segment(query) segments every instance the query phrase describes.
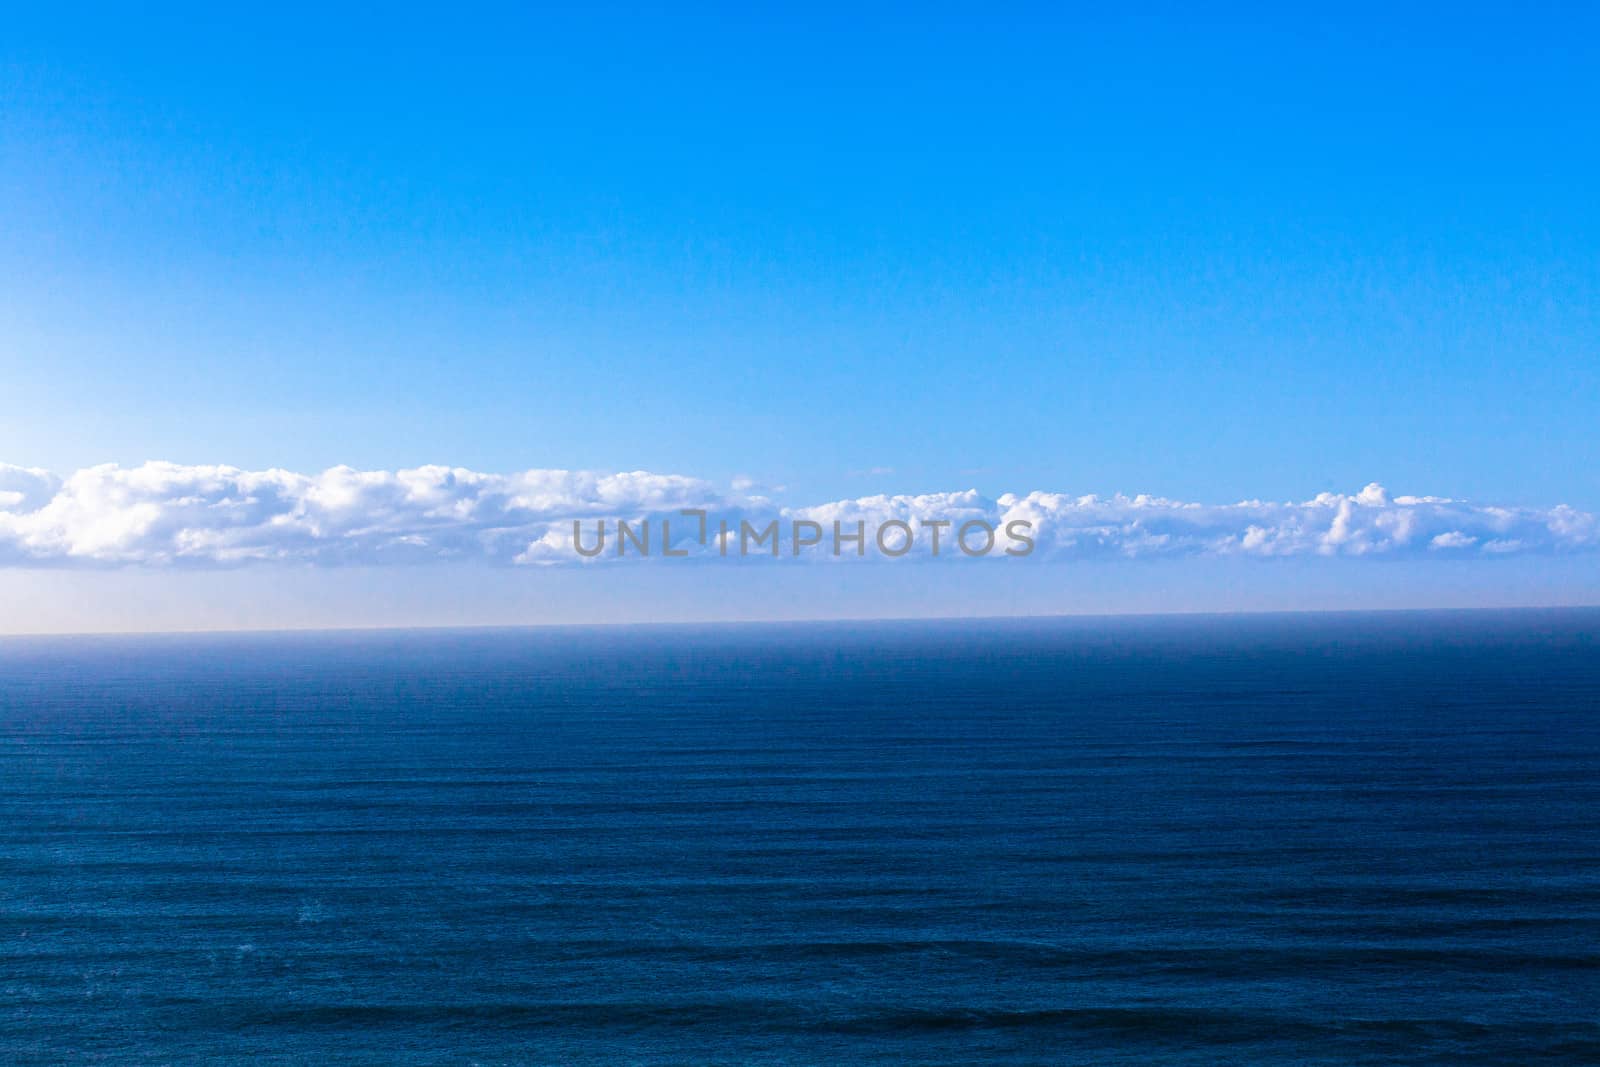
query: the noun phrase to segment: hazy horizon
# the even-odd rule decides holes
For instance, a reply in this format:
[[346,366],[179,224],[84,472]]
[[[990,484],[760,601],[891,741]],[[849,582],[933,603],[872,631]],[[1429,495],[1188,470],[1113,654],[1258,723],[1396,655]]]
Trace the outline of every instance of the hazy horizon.
[[1110,612],[1091,611],[1001,615],[967,614],[904,616],[888,615],[646,619],[633,620],[460,623],[433,624],[396,622],[322,626],[318,625],[198,628],[192,629],[0,630],[0,639],[71,637],[180,637],[184,636],[360,634],[538,630],[717,628],[809,626],[885,626],[902,623],[915,625],[1014,624],[1027,623],[1204,619],[1241,620],[1323,616],[1344,617],[1556,615],[1570,613],[1600,612],[1600,601],[1589,603],[1512,604],[1485,606],[1427,606],[1251,608],[1232,610],[1195,609]]

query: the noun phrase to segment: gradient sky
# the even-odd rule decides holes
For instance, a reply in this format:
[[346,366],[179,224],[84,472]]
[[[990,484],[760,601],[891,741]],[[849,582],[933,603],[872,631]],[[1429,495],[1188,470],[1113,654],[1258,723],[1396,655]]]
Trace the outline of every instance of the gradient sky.
[[[0,42],[0,462],[58,471],[154,459],[314,472],[337,464],[388,470],[438,462],[500,473],[533,468],[652,470],[724,483],[746,475],[796,505],[883,492],[1152,493],[1189,501],[1298,500],[1380,481],[1394,492],[1600,510],[1600,8],[1350,5],[1307,14],[1266,6],[1200,16],[1182,6],[1123,15],[1097,10],[807,7],[783,17],[741,7],[571,12],[393,6],[355,14],[284,5],[242,16],[212,5],[156,13],[33,5],[10,12]],[[209,624],[202,606],[268,582],[259,575],[160,579],[0,568],[0,629],[138,627]],[[1166,563],[1168,578],[1096,578],[1095,595],[959,591],[930,606],[881,575],[884,601],[851,586],[852,614],[945,612],[976,604],[1032,610],[1295,606],[1282,570],[1236,578]],[[1306,592],[1306,606],[1391,606],[1382,590],[1414,589],[1413,603],[1590,601],[1600,594],[1593,558],[1485,564],[1459,579],[1431,564],[1397,567],[1352,604]],[[628,591],[543,577],[506,602],[497,578],[451,583],[433,572],[407,581],[465,592],[419,595],[404,621],[539,621],[629,614]],[[373,621],[382,574],[311,610],[230,614],[231,625]],[[738,579],[719,576],[705,612],[743,616]],[[1318,571],[1305,588],[1332,590],[1348,572]],[[829,613],[799,589],[792,616]],[[1057,566],[1046,588],[1082,589]]]

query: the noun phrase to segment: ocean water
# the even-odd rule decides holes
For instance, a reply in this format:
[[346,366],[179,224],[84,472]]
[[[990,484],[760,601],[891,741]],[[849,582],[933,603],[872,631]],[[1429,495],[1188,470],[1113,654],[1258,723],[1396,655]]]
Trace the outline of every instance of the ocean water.
[[1600,611],[125,638],[0,639],[0,1063],[522,1064],[625,1063],[1600,1064]]

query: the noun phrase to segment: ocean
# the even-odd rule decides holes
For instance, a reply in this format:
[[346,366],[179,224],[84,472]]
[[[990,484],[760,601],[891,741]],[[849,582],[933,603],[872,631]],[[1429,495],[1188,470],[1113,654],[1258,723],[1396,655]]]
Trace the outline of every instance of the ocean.
[[1600,610],[1551,611],[0,639],[0,1061],[9,1064],[1600,1064]]

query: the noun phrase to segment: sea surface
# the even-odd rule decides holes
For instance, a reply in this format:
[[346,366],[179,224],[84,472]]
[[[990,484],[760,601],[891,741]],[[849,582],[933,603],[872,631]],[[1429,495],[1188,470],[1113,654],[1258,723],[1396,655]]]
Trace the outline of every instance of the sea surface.
[[0,639],[0,1063],[182,1064],[1600,1064],[1600,611],[936,622],[930,623]]

